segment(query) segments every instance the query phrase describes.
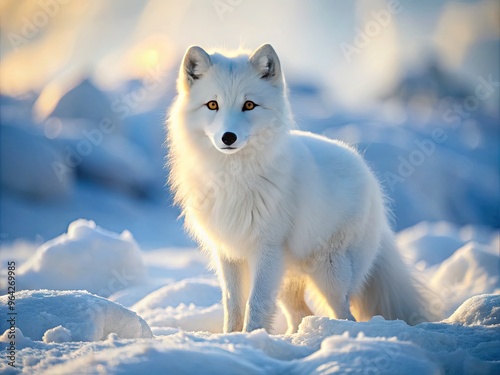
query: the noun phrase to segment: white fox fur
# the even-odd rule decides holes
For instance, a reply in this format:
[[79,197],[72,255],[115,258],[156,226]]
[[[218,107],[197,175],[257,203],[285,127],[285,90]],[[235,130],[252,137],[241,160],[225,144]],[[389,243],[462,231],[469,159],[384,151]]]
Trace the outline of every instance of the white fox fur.
[[[376,179],[361,157],[354,149],[339,141],[296,130],[287,97],[287,91],[279,60],[273,48],[266,43],[251,55],[243,54],[228,57],[219,53],[209,54],[199,47],[192,47],[187,50],[181,66],[178,81],[178,95],[170,111],[167,127],[170,175],[169,180],[177,204],[181,207],[187,229],[202,246],[212,254],[223,292],[224,318],[224,332],[249,331],[260,328],[270,329],[277,300],[281,303],[286,316],[290,333],[295,332],[303,317],[312,314],[304,299],[304,292],[307,286],[330,307],[330,316],[339,319],[367,320],[375,315],[415,323],[429,318],[424,301],[414,279],[395,246],[393,234],[389,226],[382,192]],[[244,110],[247,100],[255,104],[254,108]],[[234,134],[229,141],[227,132]]]

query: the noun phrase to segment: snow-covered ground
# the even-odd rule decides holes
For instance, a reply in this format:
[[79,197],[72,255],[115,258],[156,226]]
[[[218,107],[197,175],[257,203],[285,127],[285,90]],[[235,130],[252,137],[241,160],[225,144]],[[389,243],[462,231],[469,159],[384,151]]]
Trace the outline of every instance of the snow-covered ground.
[[[14,245],[2,251],[2,259],[17,259],[21,264],[16,277],[25,289],[52,288],[16,292],[16,368],[0,361],[0,372],[8,374],[207,374],[328,374],[334,373],[377,374],[494,374],[500,371],[500,305],[499,252],[500,233],[474,226],[458,227],[445,222],[433,223],[423,222],[400,233],[397,238],[410,260],[436,293],[436,299],[430,302],[446,311],[442,321],[409,326],[401,321],[387,321],[377,316],[366,322],[349,322],[318,316],[304,318],[297,334],[285,335],[285,319],[278,311],[273,334],[261,330],[250,333],[221,334],[223,317],[220,289],[214,275],[208,270],[206,257],[195,249],[164,249],[143,252],[129,233],[112,233],[87,220],[79,220],[70,224],[66,233],[38,247],[35,252],[24,250],[23,245]],[[9,324],[4,318],[1,323],[0,348],[4,354],[10,351]],[[0,316],[8,316],[8,295],[0,298]]]

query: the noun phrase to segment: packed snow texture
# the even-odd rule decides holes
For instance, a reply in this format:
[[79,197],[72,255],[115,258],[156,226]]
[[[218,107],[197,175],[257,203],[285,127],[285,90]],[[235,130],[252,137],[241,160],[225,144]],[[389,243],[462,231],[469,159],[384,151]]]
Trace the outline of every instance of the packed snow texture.
[[222,317],[222,306],[212,302],[222,300],[221,291],[218,282],[212,279],[184,279],[184,280],[166,285],[155,291],[149,294],[132,306],[131,309],[147,320],[151,327],[181,327],[186,330],[193,331],[221,332],[223,320]]
[[459,323],[465,325],[500,325],[500,295],[496,294],[497,295],[481,295],[472,297],[460,306],[446,321],[449,323]]
[[[16,293],[16,326],[23,334],[27,338],[38,341],[42,340],[47,343],[54,342],[79,341],[96,341],[106,339],[111,332],[124,339],[131,338],[152,338],[152,333],[146,322],[135,313],[118,304],[85,291],[71,291],[27,290]],[[0,301],[0,311],[3,316],[8,316],[8,296],[1,296]],[[0,330],[4,333],[8,328],[8,323],[2,319]]]
[[[221,334],[223,315],[220,289],[216,278],[207,268],[208,260],[204,254],[194,249],[175,250],[171,249],[143,252],[135,245],[134,252],[140,259],[148,275],[135,285],[129,285],[111,295],[108,299],[82,291],[27,290],[16,293],[17,326],[16,331],[17,367],[13,369],[0,362],[0,369],[6,373],[79,374],[84,369],[89,374],[110,373],[138,374],[146,370],[150,374],[194,374],[203,369],[203,374],[327,374],[331,373],[430,374],[492,374],[500,371],[500,295],[498,239],[500,234],[478,227],[459,227],[443,222],[433,224],[424,222],[397,235],[398,244],[407,247],[407,257],[434,289],[437,298],[430,303],[442,304],[447,314],[443,321],[410,326],[401,321],[387,321],[377,316],[366,322],[341,321],[319,316],[306,317],[295,334],[285,335],[284,316],[277,312],[274,335],[261,330],[250,333]],[[120,235],[108,232],[89,222],[78,220],[70,225],[67,236],[78,237],[81,243],[91,243],[96,236],[105,234],[104,248],[127,257]],[[105,268],[96,268],[92,262],[80,263],[81,270],[92,274],[97,279],[114,278]],[[25,264],[31,264],[35,258],[41,264],[49,241],[28,257]],[[2,320],[0,350],[9,349],[8,326]],[[70,251],[75,246],[72,242],[59,240],[60,252]],[[107,251],[93,252],[96,264],[108,258]],[[0,314],[7,315],[7,295],[0,298]],[[55,270],[41,267],[39,273],[40,280]],[[87,285],[79,285],[85,289],[95,287],[94,279],[84,279]],[[61,289],[66,284],[61,276]]]

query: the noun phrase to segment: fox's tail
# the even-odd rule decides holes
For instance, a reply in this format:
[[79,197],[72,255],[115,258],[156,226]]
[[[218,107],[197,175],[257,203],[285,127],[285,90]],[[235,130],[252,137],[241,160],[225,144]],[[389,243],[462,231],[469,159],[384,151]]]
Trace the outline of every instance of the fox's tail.
[[395,244],[393,234],[388,230],[381,241],[381,248],[370,274],[360,292],[352,296],[353,310],[357,319],[362,321],[367,320],[376,315],[380,315],[389,320],[399,319],[413,325],[426,321],[435,321],[440,319],[440,302],[421,282],[416,279],[403,259]]

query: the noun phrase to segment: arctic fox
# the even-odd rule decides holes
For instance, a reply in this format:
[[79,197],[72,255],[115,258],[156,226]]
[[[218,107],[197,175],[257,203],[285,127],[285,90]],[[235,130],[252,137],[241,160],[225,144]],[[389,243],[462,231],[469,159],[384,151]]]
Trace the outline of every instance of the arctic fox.
[[313,314],[303,298],[306,287],[329,308],[329,316],[339,319],[366,320],[377,314],[387,319],[401,319],[413,324],[430,318],[419,287],[395,246],[394,237],[389,225],[382,192],[376,179],[360,155],[346,144],[317,135],[296,130],[287,96],[287,91],[278,56],[270,44],[264,44],[252,54],[224,55],[220,53],[209,54],[197,46],[190,47],[183,58],[177,83],[178,95],[170,111],[167,123],[170,174],[169,181],[176,202],[181,208],[187,230],[211,255],[223,290],[224,332],[247,331],[263,328],[270,330],[277,301],[281,304],[287,319],[289,333],[296,332],[303,317]]

